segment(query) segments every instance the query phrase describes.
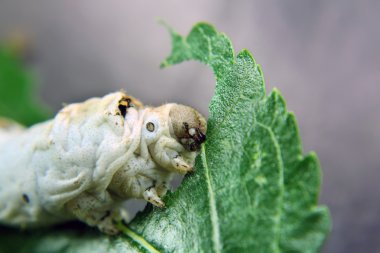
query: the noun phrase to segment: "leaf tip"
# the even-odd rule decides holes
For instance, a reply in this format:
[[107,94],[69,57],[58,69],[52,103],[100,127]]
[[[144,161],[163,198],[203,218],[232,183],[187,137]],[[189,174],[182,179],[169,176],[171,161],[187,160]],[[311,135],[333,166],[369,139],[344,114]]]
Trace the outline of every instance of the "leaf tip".
[[309,160],[309,162],[314,164],[315,166],[314,165],[317,174],[318,173],[319,180],[321,181],[320,179],[322,176],[322,172],[319,158],[315,151],[311,151],[306,155],[304,159],[307,160],[305,159]]
[[161,62],[159,67],[162,69],[169,67],[170,65],[167,60],[165,60]]
[[202,30],[209,33],[216,34],[218,33],[215,27],[211,24],[205,21],[199,21],[201,22],[197,22],[193,27],[190,33],[193,31],[198,30]]
[[278,88],[276,87],[274,87],[272,91],[272,94],[275,96],[280,96],[280,92]]
[[251,59],[254,64],[257,65],[255,60],[252,54],[248,49],[245,48],[243,49],[238,53],[237,58],[247,58]]

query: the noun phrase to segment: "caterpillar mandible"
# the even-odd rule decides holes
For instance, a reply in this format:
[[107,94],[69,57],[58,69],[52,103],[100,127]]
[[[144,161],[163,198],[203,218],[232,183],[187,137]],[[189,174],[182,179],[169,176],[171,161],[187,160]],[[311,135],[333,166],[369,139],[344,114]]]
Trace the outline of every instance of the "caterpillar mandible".
[[67,105],[51,120],[26,128],[5,119],[0,119],[0,224],[25,228],[51,225],[77,219],[91,226],[96,226],[104,233],[115,234],[119,232],[113,221],[125,216],[125,211],[119,206],[124,200],[132,198],[141,198],[159,207],[164,207],[161,197],[166,194],[168,184],[175,173],[185,174],[192,171],[196,154],[206,137],[206,120],[199,112],[190,107],[178,104],[167,104],[157,107],[146,107],[139,101],[123,92],[115,92],[100,98],[92,98],[84,102]]

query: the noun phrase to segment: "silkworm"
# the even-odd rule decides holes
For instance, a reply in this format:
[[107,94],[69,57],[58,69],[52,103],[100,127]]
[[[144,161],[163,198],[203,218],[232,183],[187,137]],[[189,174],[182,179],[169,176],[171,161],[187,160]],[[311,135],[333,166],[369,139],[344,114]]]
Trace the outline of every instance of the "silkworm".
[[139,101],[123,92],[115,92],[100,98],[92,98],[83,102],[67,105],[51,120],[26,128],[5,119],[0,119],[0,224],[26,228],[50,225],[76,219],[96,227],[108,234],[115,234],[119,232],[114,224],[115,220],[125,218],[127,212],[120,206],[123,201],[133,198],[144,199],[157,207],[164,207],[162,197],[166,194],[167,188],[175,173],[185,174],[192,171],[195,157],[206,137],[206,120],[197,110],[187,106],[171,103],[156,107],[146,107]]

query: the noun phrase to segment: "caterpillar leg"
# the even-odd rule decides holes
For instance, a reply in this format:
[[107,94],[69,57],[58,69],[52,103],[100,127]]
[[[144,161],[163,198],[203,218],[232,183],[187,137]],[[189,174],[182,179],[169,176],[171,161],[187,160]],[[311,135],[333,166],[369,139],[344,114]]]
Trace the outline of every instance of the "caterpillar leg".
[[114,208],[114,201],[107,192],[102,196],[96,196],[85,192],[80,195],[66,204],[66,209],[77,218],[82,221],[91,226],[95,226],[99,228],[99,230],[107,234],[112,235],[118,234],[120,231],[116,228],[115,223],[120,220],[127,218],[126,212],[118,208]]
[[144,199],[154,205],[160,207],[164,207],[165,205],[164,203],[158,195],[155,186],[151,186],[146,189],[143,194]]
[[183,155],[186,151],[184,150],[183,146],[173,139],[163,136],[156,144],[152,153],[153,159],[163,167],[170,171],[176,172],[181,174],[185,174],[193,171],[192,166],[186,160]]
[[163,182],[159,184],[155,187],[156,189],[157,194],[160,198],[161,197],[165,196],[168,190],[168,188],[166,182]]
[[121,221],[127,222],[129,218],[128,214],[126,210],[121,208],[117,208],[113,210],[112,209],[111,213],[105,213],[103,217],[105,218],[97,224],[97,226],[101,232],[111,235],[119,234],[120,230],[116,228],[115,224]]
[[178,154],[171,160],[171,165],[172,163],[173,168],[175,168],[176,172],[180,173],[181,174],[185,174],[191,172],[193,172],[193,167],[191,166]]

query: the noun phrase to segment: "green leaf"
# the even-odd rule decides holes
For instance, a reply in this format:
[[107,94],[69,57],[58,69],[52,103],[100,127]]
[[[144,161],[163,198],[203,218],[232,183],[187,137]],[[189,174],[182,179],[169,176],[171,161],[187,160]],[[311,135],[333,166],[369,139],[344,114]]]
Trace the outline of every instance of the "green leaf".
[[41,121],[48,119],[50,114],[45,106],[38,102],[34,95],[33,91],[34,81],[31,74],[26,71],[21,61],[15,52],[5,45],[0,45],[0,117],[4,117],[12,119],[20,123],[28,126]]
[[330,229],[330,216],[326,207],[317,206],[321,175],[318,159],[314,153],[303,156],[297,125],[294,115],[288,112],[283,99],[277,90],[266,96],[262,71],[248,51],[244,50],[235,56],[230,40],[223,34],[216,31],[211,25],[200,23],[195,25],[187,37],[182,37],[170,28],[173,47],[171,55],[162,63],[163,67],[189,60],[199,61],[211,67],[216,78],[216,90],[209,107],[207,140],[196,160],[196,172],[186,176],[179,188],[165,197],[166,208],[162,209],[148,205],[144,211],[138,214],[128,226],[123,228],[125,235],[114,239],[99,235],[95,241],[90,234],[83,238],[77,238],[67,231],[50,233],[34,238],[28,250],[33,251],[55,238],[66,241],[65,247],[52,252],[67,252],[78,251],[87,252],[92,243],[115,252],[128,252],[133,249],[137,251],[158,252],[317,252],[323,243]]

